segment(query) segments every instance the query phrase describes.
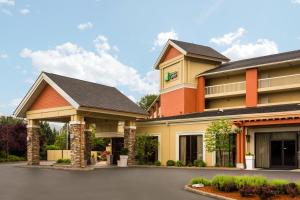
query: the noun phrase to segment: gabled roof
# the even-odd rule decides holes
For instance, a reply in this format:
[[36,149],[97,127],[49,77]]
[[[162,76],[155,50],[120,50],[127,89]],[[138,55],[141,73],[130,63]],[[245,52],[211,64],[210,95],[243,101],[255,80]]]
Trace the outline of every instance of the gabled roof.
[[249,68],[258,67],[262,67],[266,65],[276,64],[282,62],[286,62],[290,61],[299,60],[300,62],[300,50],[294,50],[296,51],[292,51],[281,53],[270,55],[258,57],[247,59],[231,62],[226,63],[222,64],[215,68],[207,71],[199,75],[209,75],[221,73],[228,71],[234,71],[241,70]]
[[192,43],[175,40],[168,40],[168,41],[165,46],[155,64],[155,68],[157,69],[159,64],[160,64],[166,52],[170,46],[174,47],[184,55],[190,57],[202,58],[205,59],[220,62],[228,62],[230,59],[226,57],[217,51],[213,49],[210,47],[196,44]]
[[52,87],[63,97],[76,109],[80,109],[82,107],[114,111],[121,112],[131,113],[141,115],[146,115],[146,113],[136,104],[118,90],[116,88],[82,80],[71,78],[55,74],[50,73],[42,72],[38,79],[27,94],[15,111],[14,115],[18,117],[25,117],[27,111],[44,87],[48,84]]

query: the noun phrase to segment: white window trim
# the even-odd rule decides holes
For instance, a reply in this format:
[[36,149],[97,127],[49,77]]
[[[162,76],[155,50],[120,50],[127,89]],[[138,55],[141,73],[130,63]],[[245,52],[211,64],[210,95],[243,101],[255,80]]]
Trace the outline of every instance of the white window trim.
[[191,131],[188,131],[184,132],[176,132],[176,161],[179,160],[179,138],[180,136],[195,135],[202,135],[203,139],[203,161],[207,162],[206,161],[206,155],[205,157],[206,153],[205,145],[204,136],[205,132],[203,131],[194,131],[196,132]]

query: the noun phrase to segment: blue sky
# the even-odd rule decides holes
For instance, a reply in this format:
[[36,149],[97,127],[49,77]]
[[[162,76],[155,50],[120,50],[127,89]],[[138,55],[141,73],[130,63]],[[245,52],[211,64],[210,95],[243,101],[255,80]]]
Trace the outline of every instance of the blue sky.
[[171,0],[160,1],[156,0],[149,1],[127,0],[54,0],[48,1],[28,0],[0,0],[0,23],[1,27],[0,42],[0,114],[10,115],[18,103],[24,96],[37,77],[41,70],[57,73],[114,86],[134,100],[138,100],[143,94],[158,92],[158,74],[153,69],[153,65],[165,42],[168,38],[172,38],[207,45],[212,47],[234,60],[292,50],[300,49],[300,0],[255,0],[249,1],[227,0],[207,0],[203,1],[191,0],[187,1]]

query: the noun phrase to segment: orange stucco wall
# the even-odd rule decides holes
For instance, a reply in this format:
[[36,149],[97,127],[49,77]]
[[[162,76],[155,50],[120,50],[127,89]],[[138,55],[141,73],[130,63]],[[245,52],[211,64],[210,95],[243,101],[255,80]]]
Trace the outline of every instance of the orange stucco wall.
[[258,75],[257,68],[253,68],[251,69],[247,69],[246,72],[246,106],[249,107],[253,107],[257,106],[258,100],[258,94],[257,90],[258,86]]
[[199,112],[203,112],[205,108],[205,79],[202,75],[201,77],[198,77],[197,94],[196,111]]
[[53,108],[57,107],[70,106],[70,105],[59,93],[54,90],[51,86],[47,85],[43,90],[35,101],[32,105],[30,109],[31,110],[35,110],[44,109]]
[[181,55],[181,51],[180,53],[176,48],[172,47],[170,48],[169,49],[165,54],[163,59],[162,62],[164,62],[180,55]]
[[192,88],[182,88],[167,93],[161,94],[161,115],[165,117],[170,116],[185,114],[196,112],[196,94],[197,90]]

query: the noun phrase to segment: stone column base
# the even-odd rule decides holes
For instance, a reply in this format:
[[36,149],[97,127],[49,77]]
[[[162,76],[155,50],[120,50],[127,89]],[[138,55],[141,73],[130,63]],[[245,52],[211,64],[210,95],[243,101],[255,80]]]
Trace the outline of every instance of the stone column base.
[[135,165],[135,151],[136,133],[136,127],[134,126],[125,126],[124,131],[124,148],[127,148],[128,150],[128,165]]
[[27,161],[28,165],[39,165],[40,163],[40,142],[39,135],[40,127],[37,125],[28,125],[27,128]]
[[85,137],[84,133],[85,127],[84,122],[76,121],[72,121],[74,122],[70,122],[70,126],[71,152],[71,163],[72,167],[79,168],[79,167],[83,168],[87,166],[87,163],[84,158],[85,158],[84,151],[85,153]]

